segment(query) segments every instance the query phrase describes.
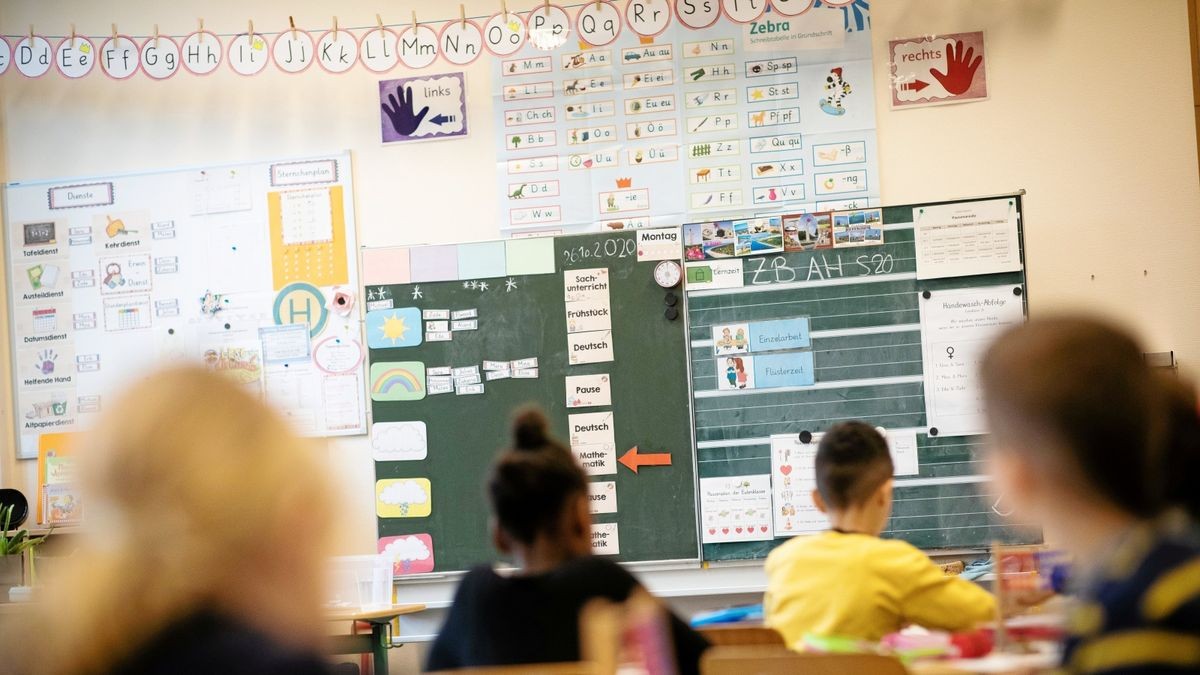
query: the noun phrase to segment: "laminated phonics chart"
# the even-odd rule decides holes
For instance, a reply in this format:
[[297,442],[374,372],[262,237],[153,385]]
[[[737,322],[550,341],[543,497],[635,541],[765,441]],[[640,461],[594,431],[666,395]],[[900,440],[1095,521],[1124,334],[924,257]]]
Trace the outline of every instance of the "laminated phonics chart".
[[[493,77],[498,189],[502,230],[510,236],[671,225],[736,213],[741,215],[854,209],[878,204],[879,182],[869,14],[860,3],[780,3],[780,8],[764,12],[764,2],[726,2],[725,13],[707,11],[719,3],[678,3],[673,14],[667,1],[631,2],[623,14],[614,3],[588,3],[570,12],[555,7],[531,12],[527,24],[532,36],[540,29],[543,39],[529,39],[522,48],[494,59]],[[812,7],[792,16],[798,4]]]

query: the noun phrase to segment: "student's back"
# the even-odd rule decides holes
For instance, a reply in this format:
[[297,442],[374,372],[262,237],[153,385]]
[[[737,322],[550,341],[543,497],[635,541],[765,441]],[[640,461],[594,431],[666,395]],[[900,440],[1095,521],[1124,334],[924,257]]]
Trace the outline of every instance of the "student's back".
[[225,377],[196,368],[176,368],[157,372],[106,404],[106,413],[85,438],[80,476],[91,519],[77,550],[46,583],[45,600],[34,609],[44,615],[26,626],[34,633],[3,655],[8,663],[22,657],[29,662],[15,671],[35,675],[209,673],[318,674],[327,671],[320,650],[326,627],[321,617],[325,559],[332,526],[330,491],[316,445],[294,436],[283,418],[243,387]]
[[1041,318],[1004,334],[989,351],[981,371],[993,441],[992,472],[998,489],[1009,495],[1021,518],[1044,525],[1047,538],[1073,555],[1075,567],[1073,586],[1080,604],[1070,620],[1063,664],[1070,673],[1200,673],[1200,542],[1182,514],[1196,506],[1196,475],[1186,470],[1197,466],[1195,408],[1188,412],[1144,363],[1141,348],[1132,337],[1105,323],[1085,317]]
[[945,574],[922,552],[904,541],[882,539],[870,534],[829,532],[807,537],[796,537],[773,551],[766,563],[769,589],[765,601],[770,625],[783,634],[788,645],[794,645],[806,635],[851,637],[875,641],[912,623],[935,629],[962,630],[994,618],[995,604],[992,596],[975,584]]
[[[493,517],[493,539],[499,551],[512,557],[517,569],[503,577],[487,566],[474,569],[463,578],[446,621],[429,654],[427,670],[439,670],[500,665],[573,661],[580,660],[580,610],[593,598],[624,602],[639,585],[635,578],[613,561],[591,556],[591,521],[587,504],[587,477],[566,448],[548,436],[545,417],[535,411],[527,411],[517,418],[513,448],[503,453],[493,465],[488,481],[488,495]],[[708,644],[673,615],[669,618],[680,673],[698,673],[699,657]]]
[[[437,669],[545,662],[571,662],[581,659],[579,643],[579,617],[583,606],[596,597],[623,603],[639,585],[631,574],[614,562],[592,556],[586,556],[566,563],[550,571],[537,574],[501,576],[488,566],[473,569],[462,581],[450,614],[429,656],[429,669]],[[670,616],[678,653],[697,657],[704,647],[703,642],[676,618]],[[694,668],[685,668],[685,672],[694,672]]]
[[811,495],[818,508],[829,516],[833,530],[809,537],[797,537],[775,549],[766,560],[768,588],[764,601],[767,624],[779,631],[793,648],[806,635],[847,637],[875,641],[909,623],[950,630],[965,629],[994,617],[996,603],[990,594],[970,582],[946,575],[924,554],[906,542],[885,540],[879,537],[891,512],[893,463],[885,440],[876,430],[863,422],[846,422],[832,426],[820,441],[815,462],[817,488]]

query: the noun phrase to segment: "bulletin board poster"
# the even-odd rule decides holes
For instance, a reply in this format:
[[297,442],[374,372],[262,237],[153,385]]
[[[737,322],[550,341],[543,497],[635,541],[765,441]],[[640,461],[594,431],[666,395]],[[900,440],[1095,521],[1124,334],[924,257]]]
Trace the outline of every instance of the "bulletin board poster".
[[533,10],[518,29],[530,32],[523,48],[494,59],[494,100],[501,229],[509,237],[669,225],[746,214],[763,215],[851,209],[877,205],[880,194],[869,9],[866,2],[787,2],[787,10],[760,2],[676,2],[643,0],[620,4],[607,2]]
[[352,290],[358,283],[350,157],[345,153],[326,157],[152,172],[130,175],[8,184],[3,193],[18,456],[36,457],[41,435],[85,431],[99,414],[111,411],[107,402],[126,384],[151,375],[157,367],[173,363],[200,364],[231,378],[276,406],[302,435],[327,436],[366,433],[366,412],[359,310]]

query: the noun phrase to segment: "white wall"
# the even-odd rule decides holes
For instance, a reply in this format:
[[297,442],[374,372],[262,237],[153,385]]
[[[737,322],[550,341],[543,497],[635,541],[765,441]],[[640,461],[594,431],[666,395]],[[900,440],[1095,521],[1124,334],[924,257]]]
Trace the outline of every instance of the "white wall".
[[[1200,209],[1185,0],[874,0],[873,20],[883,197],[888,204],[1029,190],[1025,208],[1031,312],[1061,307],[1104,309],[1137,326],[1153,349],[1175,349],[1185,365],[1200,360],[1200,225]],[[30,82],[11,72],[0,78],[0,179],[26,180],[353,150],[360,241],[373,246],[497,237],[489,66],[482,60],[467,70],[471,136],[464,140],[383,148],[379,142],[375,76],[358,67],[340,78],[315,71],[297,77],[274,72],[246,79],[225,71],[204,79],[181,73],[165,84],[140,77],[119,84],[95,73],[82,82],[66,82],[55,74]],[[105,36],[114,20],[123,32],[146,36],[157,22],[164,33],[191,32],[199,15],[216,32],[241,32],[252,17],[258,30],[280,30],[291,13],[302,27],[325,28],[336,10],[342,26],[373,24],[375,11],[384,10],[384,20],[404,23],[412,7],[425,19],[456,17],[458,3],[430,0],[397,3],[254,0],[71,2],[65,0],[3,0],[0,4],[0,32],[21,34],[32,22],[40,32],[63,34],[73,21],[81,33]],[[888,107],[888,38],[985,29],[991,100],[975,104],[893,112]],[[372,468],[367,444],[360,439],[342,443],[332,451],[351,488],[345,525],[354,550],[371,550],[373,537]],[[12,460],[11,428],[4,430],[0,481],[33,492],[33,463]],[[499,0],[468,0],[470,16],[496,12]],[[533,0],[509,0],[510,9],[524,11],[538,4]],[[732,583],[756,583],[755,567]],[[7,362],[0,373],[7,404]]]

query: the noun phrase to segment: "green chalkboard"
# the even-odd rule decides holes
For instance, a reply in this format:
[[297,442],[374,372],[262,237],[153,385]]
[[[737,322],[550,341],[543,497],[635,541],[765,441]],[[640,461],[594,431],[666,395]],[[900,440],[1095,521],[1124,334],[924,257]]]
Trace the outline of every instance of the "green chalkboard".
[[[682,312],[673,320],[666,317],[666,291],[654,282],[655,261],[639,261],[635,232],[620,232],[554,238],[551,266],[542,273],[471,277],[464,266],[446,280],[377,285],[366,288],[368,301],[390,300],[394,308],[477,310],[477,330],[453,331],[452,341],[424,341],[418,346],[368,349],[370,364],[420,362],[427,368],[481,366],[486,361],[538,360],[538,378],[485,380],[483,395],[438,394],[407,401],[372,401],[373,428],[389,422],[423,421],[428,449],[424,459],[376,462],[377,480],[428,478],[432,490],[429,516],[376,518],[382,544],[400,535],[429,535],[434,561],[411,566],[414,571],[441,573],[498,559],[490,540],[484,482],[489,463],[509,441],[511,412],[526,403],[538,404],[548,413],[555,435],[568,442],[568,414],[612,412],[617,458],[636,445],[640,453],[671,454],[671,465],[641,467],[637,474],[617,462],[612,473],[589,476],[595,482],[615,481],[617,511],[593,516],[598,524],[617,523],[620,561],[699,560],[699,548],[685,322]],[[613,361],[569,366],[564,270],[608,269]],[[609,374],[612,405],[567,409],[566,376]],[[446,256],[446,247],[419,247],[408,250],[414,276],[425,260]],[[503,252],[504,241],[492,244]]]
[[[688,292],[688,306],[699,477],[703,478],[771,473],[770,435],[821,431],[839,420],[860,419],[887,428],[926,428],[922,370],[922,345],[918,302],[920,292],[1008,284],[1025,285],[1024,272],[917,281],[912,212],[915,205],[884,207],[885,243],[875,246],[794,252],[743,259],[743,288]],[[986,437],[939,437],[917,433],[920,475],[897,479],[894,511],[885,536],[899,537],[925,549],[983,548],[998,540],[1014,543],[1040,543],[1042,533],[1031,526],[1004,521],[994,510],[998,497],[983,477]],[[714,395],[716,377],[711,328],[716,324],[791,318],[809,316],[817,386],[733,397]],[[703,558],[713,561],[762,558],[784,539],[770,541],[704,544]],[[1020,196],[1007,198],[1020,214]]]

